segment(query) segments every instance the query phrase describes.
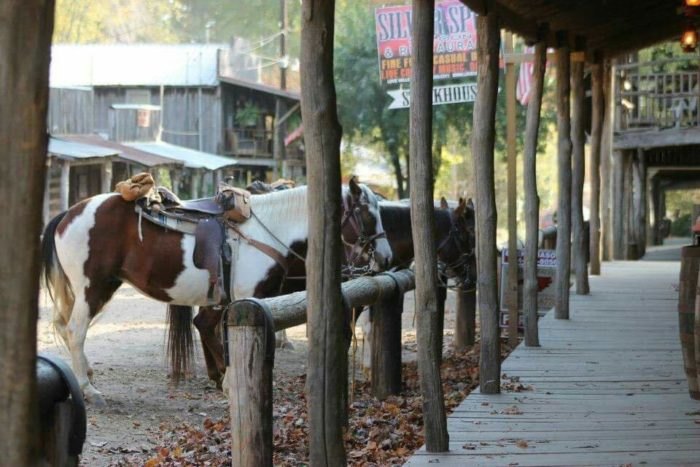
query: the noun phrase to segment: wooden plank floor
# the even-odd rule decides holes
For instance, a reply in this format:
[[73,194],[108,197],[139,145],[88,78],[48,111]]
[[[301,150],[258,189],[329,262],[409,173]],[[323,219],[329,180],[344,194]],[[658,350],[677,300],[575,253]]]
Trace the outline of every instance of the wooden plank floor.
[[603,263],[603,276],[591,278],[591,296],[571,295],[571,320],[555,320],[552,311],[540,320],[540,348],[518,347],[502,365],[503,381],[517,380],[531,390],[493,395],[471,394],[449,418],[450,452],[436,455],[421,449],[407,462],[409,466],[436,465],[463,466],[498,465],[700,465],[700,401],[690,400],[684,375],[677,326],[677,286],[680,263],[676,261]]

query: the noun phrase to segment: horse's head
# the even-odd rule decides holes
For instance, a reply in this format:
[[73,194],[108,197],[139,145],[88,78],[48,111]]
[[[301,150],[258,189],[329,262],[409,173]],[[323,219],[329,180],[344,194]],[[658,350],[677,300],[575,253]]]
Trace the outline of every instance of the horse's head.
[[356,178],[352,176],[347,189],[343,188],[343,216],[341,224],[341,230],[342,240],[346,248],[346,258],[350,266],[369,265],[373,271],[378,272],[386,270],[390,265],[392,258],[392,252],[382,225],[377,196],[366,186],[357,182]]
[[475,245],[476,238],[475,231],[475,218],[474,207],[470,198],[467,202],[461,198],[456,208],[450,209],[446,200],[442,197],[440,205],[442,209],[450,210],[450,231],[440,244],[437,251],[440,268],[447,276],[456,278],[459,284],[466,288],[471,288],[476,282]]

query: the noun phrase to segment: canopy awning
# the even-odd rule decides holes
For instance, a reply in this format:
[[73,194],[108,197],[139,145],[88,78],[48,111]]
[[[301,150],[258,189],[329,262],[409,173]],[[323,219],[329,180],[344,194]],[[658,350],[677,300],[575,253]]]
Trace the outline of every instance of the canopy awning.
[[136,142],[122,143],[125,145],[149,153],[178,160],[184,163],[185,168],[216,170],[226,167],[238,165],[238,160],[231,158],[195,150],[159,141],[157,142]]

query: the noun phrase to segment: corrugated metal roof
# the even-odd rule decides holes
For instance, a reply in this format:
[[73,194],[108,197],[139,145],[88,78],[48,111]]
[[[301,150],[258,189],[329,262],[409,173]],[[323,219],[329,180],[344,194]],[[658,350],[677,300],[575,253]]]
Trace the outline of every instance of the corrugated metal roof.
[[62,135],[61,138],[68,141],[72,141],[78,143],[88,144],[114,150],[118,152],[119,158],[148,167],[165,166],[180,166],[184,165],[183,161],[175,158],[166,157],[141,150],[112,141],[105,139],[98,135]]
[[117,150],[73,141],[69,141],[53,137],[49,137],[48,153],[63,159],[73,160],[74,159],[82,159],[99,158],[116,156],[120,153]]
[[217,54],[219,49],[227,46],[223,44],[190,44],[167,45],[141,44],[123,45],[117,44],[80,45],[70,44],[53,45],[50,69],[50,86],[55,87],[78,86],[102,86],[117,85],[150,86],[168,85],[173,86],[214,86],[218,85]]
[[122,143],[128,146],[147,152],[170,158],[181,160],[187,168],[201,168],[209,170],[217,170],[224,167],[233,166],[239,164],[236,159],[221,156],[174,145],[158,141],[160,142],[140,142]]

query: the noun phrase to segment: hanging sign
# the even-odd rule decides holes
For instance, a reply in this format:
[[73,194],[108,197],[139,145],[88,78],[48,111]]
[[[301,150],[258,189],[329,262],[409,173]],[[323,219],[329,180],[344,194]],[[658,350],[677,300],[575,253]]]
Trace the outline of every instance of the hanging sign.
[[[556,250],[538,250],[537,269],[538,295],[537,293],[539,315],[551,309],[555,304],[555,295],[554,280],[557,266],[556,255]],[[507,327],[508,323],[508,315],[507,302],[505,294],[508,282],[509,256],[508,249],[503,249],[501,255],[500,294],[500,298],[501,310],[499,320],[501,327]],[[522,327],[522,315],[521,313],[523,304],[524,260],[524,251],[518,248],[517,252],[518,274],[518,296],[519,326]]]
[[[477,83],[464,83],[459,84],[434,87],[432,94],[432,106],[438,105],[467,102],[471,102],[475,101],[477,90]],[[410,89],[388,90],[389,96],[393,99],[388,108],[391,109],[406,108],[410,107]]]
[[[434,55],[434,80],[458,78],[476,75],[477,69],[476,36],[476,15],[458,0],[437,0],[435,4],[435,19],[433,47]],[[411,45],[412,9],[410,5],[394,5],[375,9],[375,19],[380,78],[382,84],[392,84],[410,81],[411,67]]]

